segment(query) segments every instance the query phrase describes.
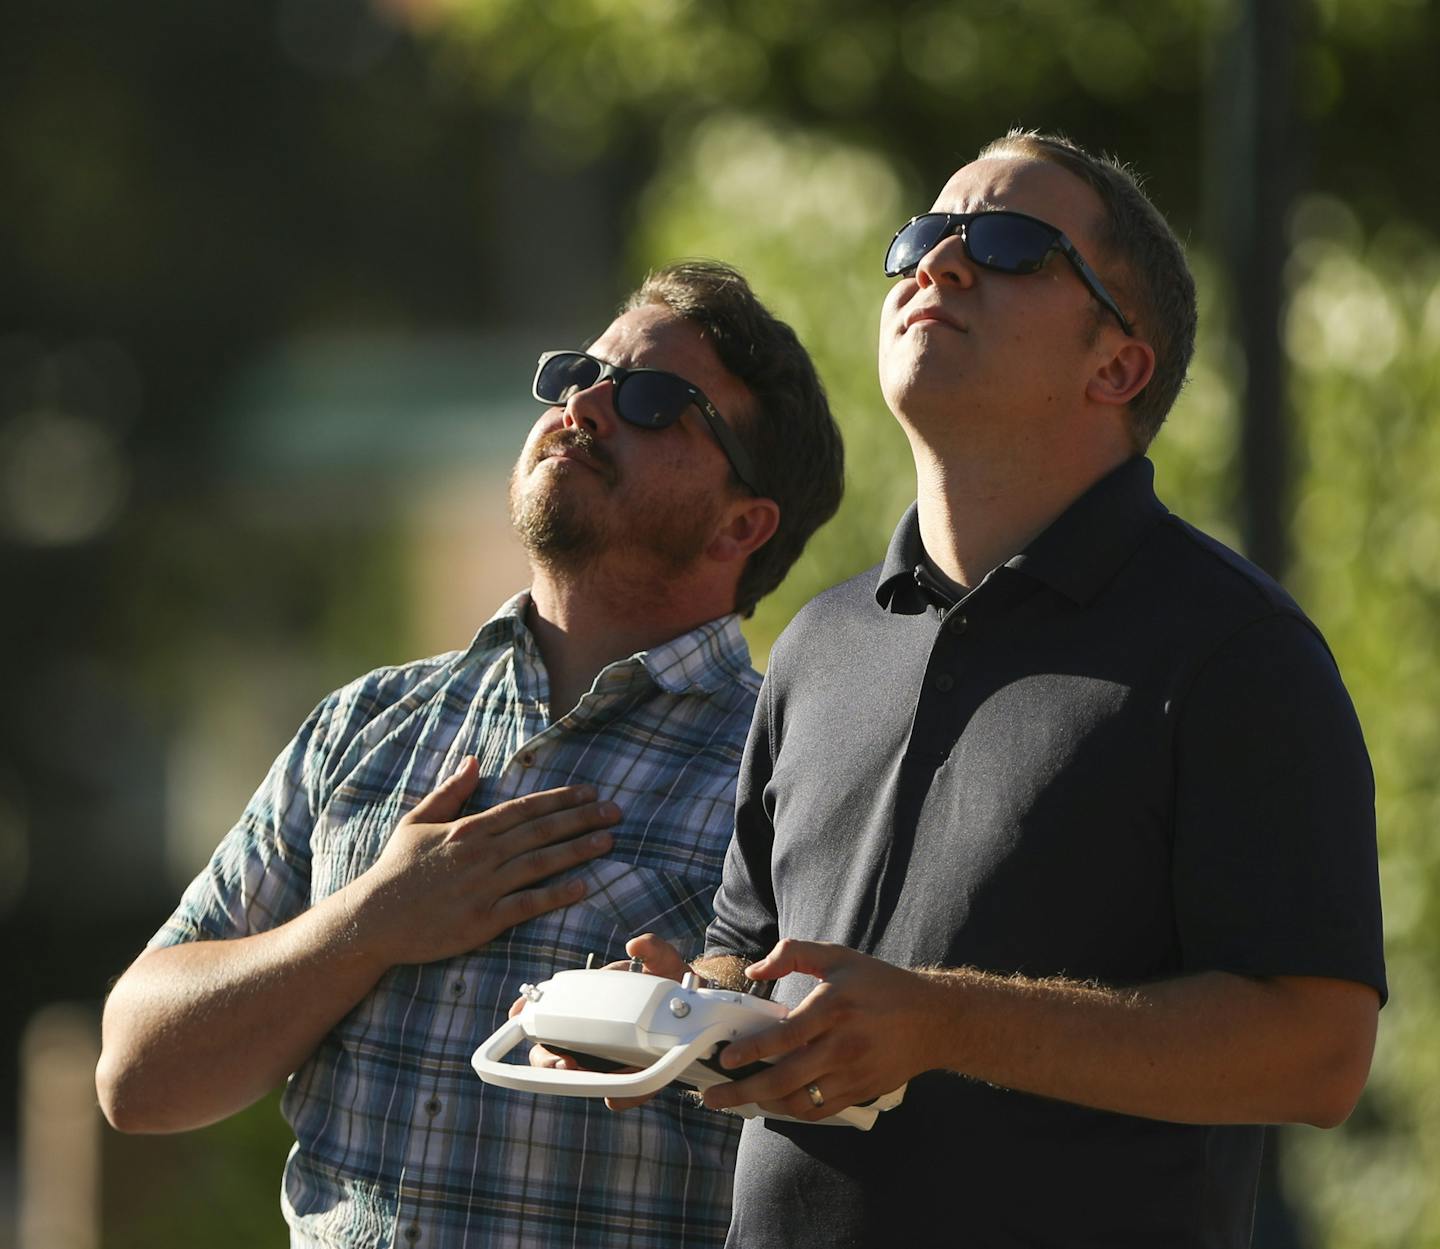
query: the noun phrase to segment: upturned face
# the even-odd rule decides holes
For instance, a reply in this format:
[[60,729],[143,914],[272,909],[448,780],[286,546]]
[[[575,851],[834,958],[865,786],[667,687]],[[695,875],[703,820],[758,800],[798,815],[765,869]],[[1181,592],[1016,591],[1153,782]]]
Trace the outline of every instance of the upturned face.
[[[1014,439],[1043,433],[1044,422],[1073,410],[1096,363],[1097,336],[1122,333],[1112,316],[1097,323],[1097,304],[1071,264],[1056,251],[1036,274],[1016,275],[983,268],[968,257],[961,237],[952,233],[923,256],[911,276],[896,279],[883,304],[879,346],[881,388],[893,412],[907,427],[944,439],[990,431]],[[1101,260],[1094,230],[1102,211],[1095,191],[1057,164],[1023,157],[995,156],[972,162],[952,176],[935,201],[932,211],[958,213],[1005,209],[1026,213],[1062,230],[1093,267]]]
[[[673,425],[655,431],[622,420],[615,407],[615,383],[607,379],[570,395],[564,405],[547,408],[533,426],[510,479],[511,518],[533,559],[547,567],[575,572],[610,554],[652,562],[660,574],[675,572],[696,560],[712,535],[722,505],[736,493],[727,459],[692,404]],[[701,389],[732,429],[751,412],[751,398],[745,386],[725,369],[697,326],[662,305],[648,305],[622,314],[586,351],[597,359],[626,368],[655,368],[675,373]]]

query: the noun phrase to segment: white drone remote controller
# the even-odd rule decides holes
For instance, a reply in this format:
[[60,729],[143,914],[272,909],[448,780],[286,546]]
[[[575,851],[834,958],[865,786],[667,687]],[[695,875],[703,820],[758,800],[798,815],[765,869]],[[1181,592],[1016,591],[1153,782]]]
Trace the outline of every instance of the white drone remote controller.
[[[701,987],[691,972],[680,982],[625,970],[565,970],[538,985],[523,985],[524,1008],[476,1049],[471,1064],[484,1082],[518,1090],[582,1097],[634,1097],[652,1094],[675,1080],[697,1090],[752,1074],[766,1064],[730,1070],[718,1065],[718,1051],[732,1041],[767,1027],[788,1014],[788,1008],[753,995]],[[500,1061],[523,1040],[528,1040],[586,1065],[588,1071],[522,1066]],[[815,1122],[869,1130],[879,1113],[901,1103],[906,1087]],[[730,1109],[743,1117],[794,1118],[765,1111],[753,1103]]]

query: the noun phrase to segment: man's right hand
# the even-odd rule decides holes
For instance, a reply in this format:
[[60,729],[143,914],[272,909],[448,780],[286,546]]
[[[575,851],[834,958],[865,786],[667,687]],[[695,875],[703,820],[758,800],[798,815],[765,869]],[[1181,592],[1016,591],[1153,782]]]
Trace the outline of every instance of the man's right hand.
[[614,803],[598,800],[593,786],[573,786],[530,794],[462,818],[460,812],[478,784],[478,761],[468,755],[457,770],[401,819],[376,863],[353,883],[352,917],[362,941],[391,965],[430,962],[475,949],[510,928],[540,914],[573,904],[585,895],[582,880],[548,881],[553,876],[610,851],[614,836],[606,830],[622,817]]
[[620,819],[612,803],[596,803],[593,789],[578,787],[533,794],[467,817],[458,815],[477,785],[478,762],[471,758],[400,821],[376,864],[347,886],[275,928],[230,940],[195,941],[144,951],[116,983],[106,1005],[97,1089],[109,1122],[127,1132],[177,1131],[202,1126],[248,1105],[297,1069],[330,1029],[396,964],[428,962],[475,948],[519,922],[578,900],[585,892],[580,882],[540,882],[608,851],[614,838],[602,829]]

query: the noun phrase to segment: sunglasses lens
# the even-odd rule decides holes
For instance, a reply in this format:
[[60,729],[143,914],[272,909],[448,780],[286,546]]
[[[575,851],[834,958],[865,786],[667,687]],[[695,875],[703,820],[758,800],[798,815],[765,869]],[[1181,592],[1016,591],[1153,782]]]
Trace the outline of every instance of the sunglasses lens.
[[617,392],[616,403],[620,416],[629,423],[648,429],[661,429],[673,424],[680,416],[691,401],[690,389],[682,379],[672,374],[657,372],[637,372],[627,375]]
[[600,373],[599,363],[582,354],[566,352],[553,355],[541,365],[535,378],[535,394],[547,403],[564,404],[575,393],[586,389],[594,384]]
[[976,263],[998,271],[1014,274],[1032,274],[1042,267],[1056,241],[1056,233],[1043,223],[1009,213],[978,214],[970,223],[967,236],[969,254]]
[[891,243],[885,259],[885,273],[889,276],[897,276],[914,268],[920,261],[946,234],[949,222],[944,214],[926,214],[915,219],[902,228]]

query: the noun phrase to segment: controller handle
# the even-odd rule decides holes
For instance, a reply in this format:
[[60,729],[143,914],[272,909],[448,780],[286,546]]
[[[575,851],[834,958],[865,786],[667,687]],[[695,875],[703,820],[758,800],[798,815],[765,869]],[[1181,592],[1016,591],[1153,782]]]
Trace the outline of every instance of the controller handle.
[[688,1041],[673,1046],[648,1066],[636,1072],[620,1073],[521,1066],[500,1061],[527,1036],[518,1019],[511,1019],[481,1044],[472,1057],[472,1067],[485,1082],[517,1090],[587,1097],[639,1097],[659,1091],[685,1070],[694,1057],[708,1053],[711,1048],[728,1037],[732,1029],[726,1023],[718,1023],[702,1031]]

